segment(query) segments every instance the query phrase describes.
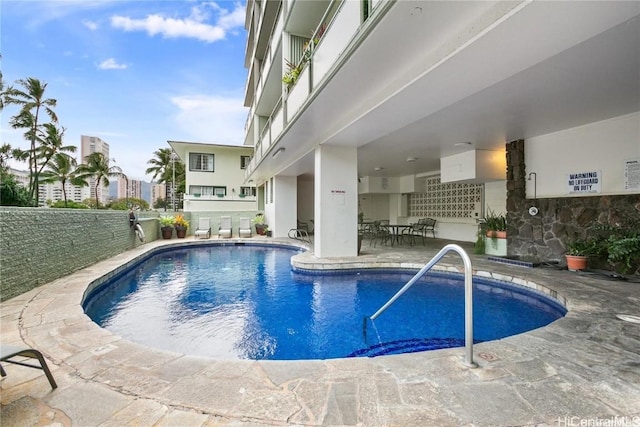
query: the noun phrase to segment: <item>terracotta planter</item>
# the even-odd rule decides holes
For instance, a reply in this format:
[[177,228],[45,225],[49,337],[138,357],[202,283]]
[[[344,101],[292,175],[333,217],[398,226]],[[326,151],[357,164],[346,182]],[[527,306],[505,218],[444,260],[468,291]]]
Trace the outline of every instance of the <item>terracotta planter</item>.
[[165,239],[171,239],[172,237],[173,231],[173,227],[167,226],[163,227],[161,227],[162,238]]
[[176,234],[177,238],[185,238],[187,229],[186,227],[178,226],[175,227],[176,231]]
[[264,224],[255,224],[256,233],[259,235],[265,235],[266,233],[266,227],[268,227]]
[[565,255],[567,262],[567,268],[571,271],[584,270],[587,268],[587,264],[588,256],[581,256]]
[[486,236],[490,238],[494,238],[505,239],[507,238],[507,232],[505,231],[501,231],[489,230],[486,232]]

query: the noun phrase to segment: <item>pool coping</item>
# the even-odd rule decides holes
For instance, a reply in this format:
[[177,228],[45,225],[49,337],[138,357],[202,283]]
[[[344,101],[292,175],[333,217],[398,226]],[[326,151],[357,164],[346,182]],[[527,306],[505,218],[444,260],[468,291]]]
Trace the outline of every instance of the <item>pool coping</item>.
[[[264,425],[400,425],[434,423],[441,425],[500,425],[554,423],[563,416],[594,417],[640,415],[640,392],[637,386],[640,376],[632,371],[639,355],[640,326],[615,320],[615,313],[633,312],[639,289],[564,272],[512,270],[477,259],[475,274],[542,291],[555,292],[569,310],[565,317],[543,328],[500,340],[475,345],[477,370],[463,366],[463,348],[369,358],[335,359],[304,361],[238,361],[216,360],[148,348],[125,340],[97,326],[85,315],[80,304],[89,284],[119,267],[133,262],[153,249],[215,243],[210,240],[152,242],[79,271],[3,303],[3,336],[43,350],[61,386],[56,391],[40,390],[35,394],[51,407],[69,411],[65,396],[106,396],[114,412],[103,420],[125,420],[128,409],[144,404],[162,419],[173,413],[198,419]],[[296,255],[295,265],[352,267],[356,265],[420,267],[419,263],[376,259],[318,260],[309,252]],[[7,316],[12,317],[18,333],[5,335]],[[305,245],[273,239],[258,244],[286,244],[305,249]],[[459,272],[456,266],[445,261],[443,270]],[[546,403],[544,396],[554,396],[554,403]],[[504,400],[505,395],[515,396],[516,401]],[[4,392],[3,402],[12,398]],[[562,279],[553,286],[548,281]],[[580,399],[571,399],[579,391]],[[609,353],[603,358],[602,347]]]

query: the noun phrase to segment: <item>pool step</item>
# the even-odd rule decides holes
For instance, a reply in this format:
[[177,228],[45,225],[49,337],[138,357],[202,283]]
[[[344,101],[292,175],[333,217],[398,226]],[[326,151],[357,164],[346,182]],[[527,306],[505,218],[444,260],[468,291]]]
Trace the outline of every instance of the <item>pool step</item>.
[[[346,357],[373,357],[387,355],[409,353],[447,348],[464,347],[465,343],[464,339],[456,338],[413,338],[411,339],[399,340],[377,344],[361,349],[354,351]],[[474,344],[482,341],[474,340]]]

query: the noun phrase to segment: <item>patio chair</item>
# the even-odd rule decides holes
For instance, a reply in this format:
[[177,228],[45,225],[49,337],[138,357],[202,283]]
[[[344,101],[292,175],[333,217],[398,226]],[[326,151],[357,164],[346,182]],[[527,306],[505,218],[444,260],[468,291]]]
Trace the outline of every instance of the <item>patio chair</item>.
[[426,238],[426,233],[431,232],[434,239],[435,237],[435,230],[436,220],[431,218],[426,218],[425,221],[424,233]]
[[198,226],[194,233],[194,239],[201,237],[206,237],[207,239],[211,237],[211,232],[210,219],[208,218],[199,218],[198,222]]
[[[42,370],[43,370],[53,390],[56,389],[57,385],[41,352],[32,348],[15,346],[12,345],[0,344],[0,362],[5,362]],[[12,360],[13,358],[28,358],[37,359],[40,365],[39,366],[25,362],[21,360]],[[0,375],[3,377],[8,376],[1,364],[0,366]]]
[[402,232],[402,237],[404,241],[405,237],[409,242],[412,245],[417,237],[421,238],[424,246],[425,244],[425,239],[424,241],[426,229],[426,219],[419,219],[417,223],[413,223],[410,228],[405,228]]
[[373,246],[376,247],[378,243],[385,244],[391,239],[391,234],[388,225],[380,223],[382,221],[375,221],[372,227],[373,234],[372,238],[370,242],[370,247],[373,242]]
[[251,226],[250,219],[245,217],[241,217],[239,220],[239,226],[238,233],[239,237],[252,237],[252,230]]
[[230,216],[221,216],[220,219],[220,223],[218,233],[218,238],[222,237],[231,238],[232,236],[232,221]]

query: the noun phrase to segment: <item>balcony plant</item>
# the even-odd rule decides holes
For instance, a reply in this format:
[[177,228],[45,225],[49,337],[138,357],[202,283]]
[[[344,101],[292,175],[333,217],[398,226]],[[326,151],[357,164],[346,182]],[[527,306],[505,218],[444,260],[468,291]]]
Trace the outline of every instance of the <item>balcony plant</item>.
[[185,238],[186,236],[186,232],[189,226],[189,222],[181,213],[174,218],[174,224],[173,224],[176,230],[176,234],[178,238]]
[[286,84],[288,89],[290,89],[294,85],[298,78],[302,70],[304,63],[298,65],[294,65],[294,64],[287,60],[286,63],[288,69],[284,74],[282,78],[282,82]]
[[163,239],[171,239],[173,231],[175,219],[172,215],[162,215],[159,219],[160,226]]

